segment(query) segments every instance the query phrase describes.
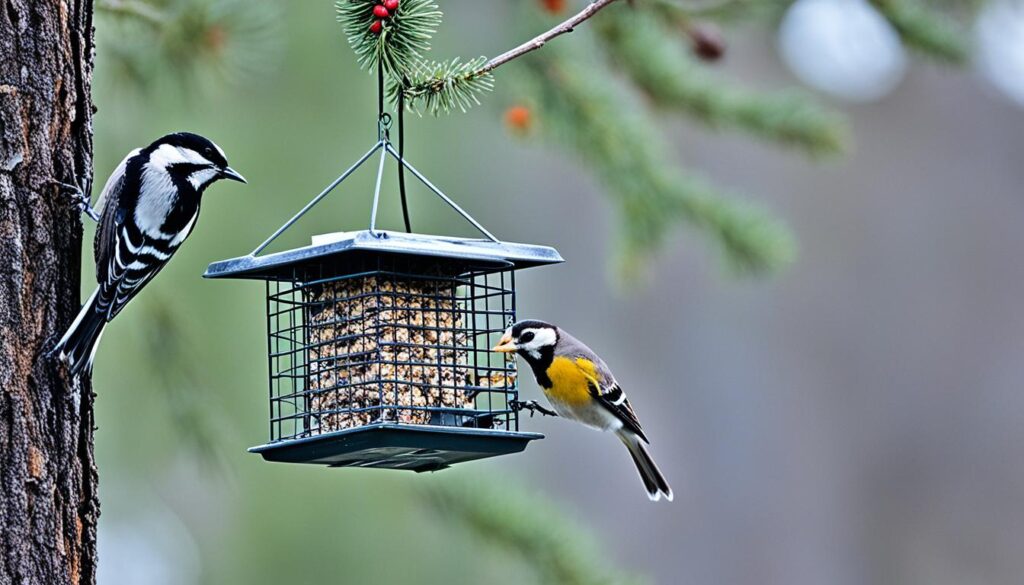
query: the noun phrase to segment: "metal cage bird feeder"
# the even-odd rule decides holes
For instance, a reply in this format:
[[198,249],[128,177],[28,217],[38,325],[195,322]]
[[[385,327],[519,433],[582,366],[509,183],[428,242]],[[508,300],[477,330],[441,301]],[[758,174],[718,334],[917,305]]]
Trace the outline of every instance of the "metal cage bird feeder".
[[[270,399],[270,442],[250,449],[270,461],[434,471],[460,462],[522,451],[530,441],[543,436],[519,430],[517,369],[515,361],[488,351],[515,316],[515,270],[563,261],[552,247],[501,242],[399,155],[387,138],[387,115],[383,115],[378,143],[250,254],[210,264],[204,277],[266,280]],[[390,156],[484,235],[482,240],[377,230],[376,224],[383,169]],[[270,244],[378,152],[379,158],[369,230],[314,237],[311,246],[261,255]]]

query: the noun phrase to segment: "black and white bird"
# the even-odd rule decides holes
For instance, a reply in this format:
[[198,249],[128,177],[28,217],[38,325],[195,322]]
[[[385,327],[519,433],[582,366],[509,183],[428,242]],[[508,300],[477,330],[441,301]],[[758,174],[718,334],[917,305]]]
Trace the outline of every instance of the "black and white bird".
[[109,177],[93,212],[85,205],[91,216],[99,218],[94,244],[94,253],[98,285],[54,350],[66,364],[74,377],[84,370],[91,371],[97,345],[104,328],[124,307],[166,264],[195,227],[204,190],[217,180],[228,179],[246,183],[245,179],[228,165],[224,152],[213,142],[196,134],[181,132],[162,137],[146,147],[131,151]]

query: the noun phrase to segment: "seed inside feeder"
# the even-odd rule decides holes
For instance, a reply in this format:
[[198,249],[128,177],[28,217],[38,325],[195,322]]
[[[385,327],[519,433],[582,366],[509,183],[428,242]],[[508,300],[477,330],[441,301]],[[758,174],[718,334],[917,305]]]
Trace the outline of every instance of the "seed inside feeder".
[[311,338],[309,345],[309,390],[310,412],[314,413],[313,429],[326,432],[381,422],[459,426],[465,423],[449,409],[474,410],[476,397],[466,389],[474,385],[487,388],[509,384],[509,376],[477,376],[468,363],[470,341],[463,323],[465,308],[460,305],[457,286],[451,279],[410,278],[378,274],[328,282],[306,290],[306,319]]

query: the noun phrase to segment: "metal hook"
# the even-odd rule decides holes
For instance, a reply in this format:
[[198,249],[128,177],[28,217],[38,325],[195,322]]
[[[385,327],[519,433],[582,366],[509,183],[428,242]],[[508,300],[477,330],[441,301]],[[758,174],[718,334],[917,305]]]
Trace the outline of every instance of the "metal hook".
[[382,141],[389,141],[389,131],[392,126],[392,116],[387,112],[382,112],[379,117],[378,122],[378,139]]

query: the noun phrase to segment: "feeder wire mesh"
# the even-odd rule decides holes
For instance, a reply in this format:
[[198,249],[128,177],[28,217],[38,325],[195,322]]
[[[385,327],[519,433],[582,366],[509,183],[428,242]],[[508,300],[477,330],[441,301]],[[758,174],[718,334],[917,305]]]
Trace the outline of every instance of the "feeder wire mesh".
[[322,266],[296,268],[292,279],[267,281],[270,377],[271,441],[291,440],[365,425],[399,423],[518,431],[517,413],[509,407],[517,397],[515,361],[489,351],[515,313],[514,278],[512,267],[467,267],[455,274],[415,258],[379,257],[365,260],[361,269],[345,275],[324,274]]

